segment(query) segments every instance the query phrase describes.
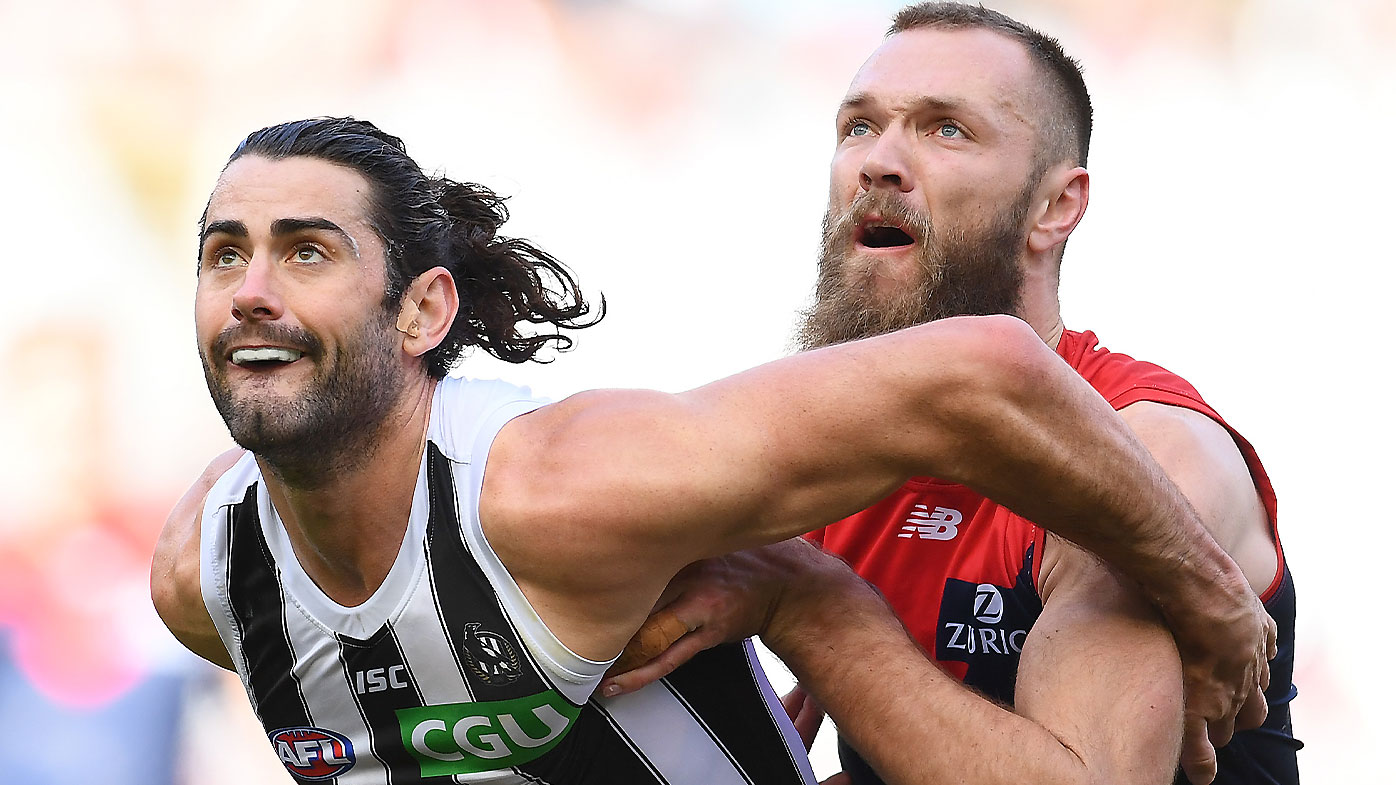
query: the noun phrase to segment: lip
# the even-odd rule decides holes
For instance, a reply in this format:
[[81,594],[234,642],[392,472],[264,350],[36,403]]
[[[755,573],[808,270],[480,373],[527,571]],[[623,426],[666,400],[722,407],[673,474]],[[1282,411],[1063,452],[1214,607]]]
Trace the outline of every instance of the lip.
[[[265,373],[272,372],[293,366],[306,357],[307,353],[304,349],[288,345],[264,343],[239,344],[230,347],[224,357],[225,365],[243,371],[251,373]],[[246,350],[272,350],[294,352],[297,356],[292,360],[281,360],[273,362],[261,363],[252,366],[240,364],[233,359],[238,352]]]
[[[863,252],[881,254],[894,254],[914,249],[918,244],[916,237],[899,222],[885,219],[878,213],[869,213],[858,222],[853,238],[853,246]],[[911,239],[910,243],[904,245],[890,246],[869,246],[864,242],[871,227],[890,227],[901,231]]]

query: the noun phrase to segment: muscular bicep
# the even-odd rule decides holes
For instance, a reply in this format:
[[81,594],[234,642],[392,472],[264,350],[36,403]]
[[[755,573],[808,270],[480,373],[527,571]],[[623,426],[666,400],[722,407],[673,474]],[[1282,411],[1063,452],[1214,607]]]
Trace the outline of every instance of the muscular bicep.
[[242,454],[242,450],[231,450],[217,457],[179,501],[169,515],[158,539],[151,566],[151,592],[154,605],[163,622],[176,638],[194,653],[220,667],[230,670],[234,667],[203,601],[200,583],[200,520],[204,500],[215,482]]
[[1023,646],[1015,695],[1015,712],[1042,725],[1079,758],[1094,782],[1170,783],[1177,766],[1182,729],[1182,668],[1171,636],[1148,604],[1094,557],[1050,536],[1044,558],[1042,585],[1045,607]]
[[1145,401],[1126,406],[1120,413],[1197,512],[1200,519],[1216,541],[1239,565],[1256,593],[1260,594],[1271,584],[1278,566],[1271,523],[1257,492],[1254,480],[1232,436],[1223,426],[1204,414],[1180,407]]

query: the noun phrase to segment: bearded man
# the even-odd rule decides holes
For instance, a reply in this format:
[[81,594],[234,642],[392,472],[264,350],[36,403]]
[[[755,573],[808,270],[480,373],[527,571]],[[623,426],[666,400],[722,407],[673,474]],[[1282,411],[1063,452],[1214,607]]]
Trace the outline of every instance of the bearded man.
[[234,152],[211,194],[200,226],[195,328],[210,391],[240,449],[216,459],[170,514],[152,562],[152,598],[167,626],[191,651],[238,674],[275,753],[299,782],[654,783],[702,785],[812,783],[808,762],[746,645],[720,648],[664,682],[631,695],[597,699],[592,691],[678,570],[694,560],[788,538],[848,516],[919,473],[945,475],[1038,515],[1147,584],[1182,639],[1207,688],[1229,696],[1218,718],[1234,713],[1264,682],[1274,628],[1231,561],[1120,419],[1022,323],[1007,316],[949,320],[784,359],[679,395],[629,390],[593,391],[548,404],[509,384],[448,376],[447,371],[472,346],[518,363],[587,322],[588,307],[568,270],[532,243],[498,234],[507,214],[499,198],[481,187],[425,175],[398,138],[351,117],[289,122],[252,132]]
[[[853,783],[1153,782],[1298,783],[1288,703],[1293,697],[1294,586],[1279,544],[1274,491],[1254,449],[1184,380],[1153,364],[1103,349],[1094,334],[1064,328],[1057,288],[1064,249],[1088,204],[1091,104],[1079,67],[1054,40],[996,11],[951,3],[923,3],[897,13],[886,40],[856,74],[840,107],[816,297],[799,334],[805,349],[828,347],[965,315],[1009,314],[1019,318],[1129,424],[1187,498],[1279,625],[1279,654],[1272,665],[1264,725],[1233,735],[1231,721],[1209,722],[1208,697],[1194,689],[1182,714],[1177,653],[1134,583],[1042,528],[1031,512],[935,474],[911,479],[876,505],[809,536],[881,590],[916,642],[941,668],[916,660],[918,646],[890,632],[897,626],[880,603],[815,555],[785,546],[694,569],[680,596],[659,614],[690,633],[652,665],[604,686],[617,694],[659,674],[710,642],[760,631],[839,725],[841,758]],[[725,596],[723,587],[744,586],[746,597]],[[719,583],[703,583],[704,570],[720,574]]]

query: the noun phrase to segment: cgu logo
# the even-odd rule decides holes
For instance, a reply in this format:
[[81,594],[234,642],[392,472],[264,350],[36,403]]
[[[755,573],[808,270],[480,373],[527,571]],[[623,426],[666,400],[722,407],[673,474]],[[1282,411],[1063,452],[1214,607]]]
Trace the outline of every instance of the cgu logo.
[[423,777],[474,773],[509,768],[541,757],[560,742],[580,713],[580,708],[569,703],[555,692],[550,691],[523,698],[501,701],[447,704],[397,710],[397,715],[404,745],[418,761]]
[[355,758],[352,744],[348,738],[336,732],[314,727],[302,726],[281,729],[271,732],[268,736],[279,758],[291,773],[302,779],[315,780],[331,779],[345,772],[355,764]]

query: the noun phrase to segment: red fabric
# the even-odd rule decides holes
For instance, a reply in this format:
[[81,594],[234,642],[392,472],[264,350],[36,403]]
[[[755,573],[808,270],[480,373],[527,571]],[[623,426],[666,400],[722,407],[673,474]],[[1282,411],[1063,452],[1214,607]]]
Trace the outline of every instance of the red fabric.
[[[942,598],[948,579],[1010,588],[1026,565],[1032,569],[1032,586],[1036,586],[1044,533],[1040,528],[965,487],[928,478],[914,478],[873,507],[807,536],[848,561],[861,575],[880,588],[915,638],[935,656]],[[1271,484],[1252,446],[1221,419],[1189,383],[1161,367],[1101,348],[1094,333],[1065,331],[1057,352],[1118,410],[1137,401],[1152,401],[1193,409],[1219,422],[1232,434],[1251,471],[1273,527],[1276,515],[1276,500]],[[942,667],[963,680],[966,663],[940,660]],[[1268,599],[1283,572],[1282,554],[1275,581],[1261,599]],[[1029,548],[1037,557],[1028,565]]]

